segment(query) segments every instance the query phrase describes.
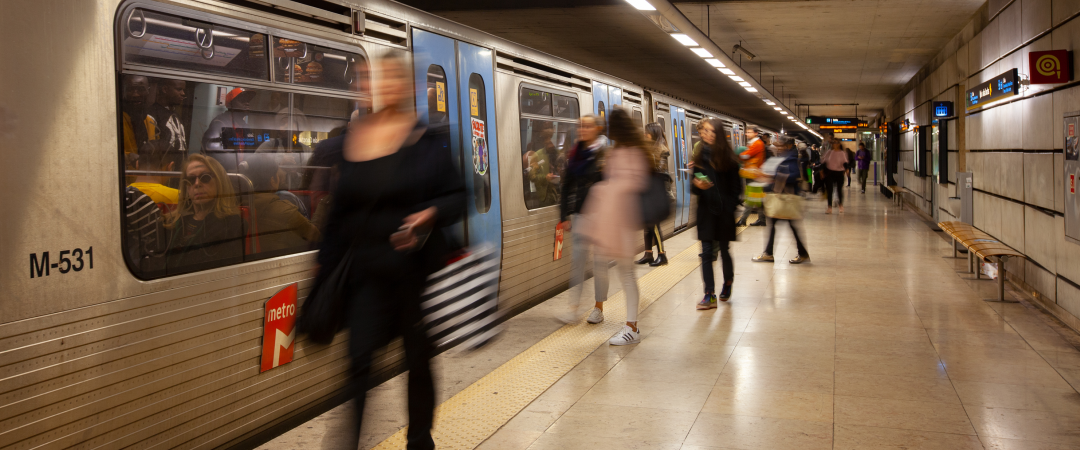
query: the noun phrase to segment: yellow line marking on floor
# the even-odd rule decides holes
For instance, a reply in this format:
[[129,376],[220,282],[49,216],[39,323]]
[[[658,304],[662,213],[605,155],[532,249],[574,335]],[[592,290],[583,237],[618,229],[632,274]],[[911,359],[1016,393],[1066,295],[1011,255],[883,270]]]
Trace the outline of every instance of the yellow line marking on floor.
[[[437,408],[433,436],[439,450],[462,449],[474,449],[599,347],[605,344],[624,325],[626,308],[624,294],[620,291],[606,300],[605,315],[610,319],[598,325],[586,324],[583,319],[562,327],[449,399]],[[638,279],[640,291],[639,311],[643,311],[700,265],[699,254],[700,244],[696,243],[669,260],[669,265],[658,267]],[[377,446],[375,450],[405,449],[407,428],[403,428]]]

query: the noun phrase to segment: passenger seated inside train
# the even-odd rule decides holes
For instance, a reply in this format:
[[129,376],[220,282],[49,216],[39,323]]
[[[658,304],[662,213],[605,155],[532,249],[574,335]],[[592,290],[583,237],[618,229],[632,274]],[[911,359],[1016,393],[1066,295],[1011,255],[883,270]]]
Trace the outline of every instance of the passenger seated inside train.
[[126,257],[129,265],[149,277],[162,275],[163,263],[162,255],[164,254],[166,238],[162,211],[150,196],[134,186],[127,186],[124,191],[125,211],[125,241]]
[[558,157],[558,152],[552,140],[555,133],[553,124],[548,121],[538,121],[526,146],[523,158],[523,166],[527,206],[531,209],[558,204],[558,190],[557,175],[552,168]]
[[244,251],[243,227],[238,202],[233,186],[220,163],[204,155],[196,154],[189,156],[182,168],[178,207],[168,215],[165,225],[170,236],[167,252],[167,272],[171,275],[242,262]]
[[282,194],[293,196],[287,191],[280,191],[281,183],[285,178],[285,173],[277,163],[277,154],[255,154],[246,159],[247,165],[246,175],[251,181],[255,190],[253,204],[255,211],[254,215],[260,256],[269,257],[308,249],[319,239],[319,231],[298,209],[295,204],[282,198]]

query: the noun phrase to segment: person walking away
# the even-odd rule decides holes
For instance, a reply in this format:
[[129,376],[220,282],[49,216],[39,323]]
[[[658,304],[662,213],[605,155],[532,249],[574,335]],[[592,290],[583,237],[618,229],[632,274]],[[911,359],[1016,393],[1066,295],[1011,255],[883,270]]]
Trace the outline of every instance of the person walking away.
[[[649,149],[654,160],[652,167],[656,167],[658,172],[667,175],[671,180],[671,175],[668,170],[668,159],[670,155],[670,151],[667,146],[663,128],[656,122],[645,125],[645,136],[647,144],[651,144]],[[636,261],[635,264],[648,264],[652,267],[666,265],[668,261],[663,246],[663,240],[659,224],[645,224],[644,237],[646,251],[642,258]],[[653,257],[652,249],[655,244],[657,251],[657,257]],[[670,182],[668,182],[666,191],[670,192]],[[699,125],[698,130],[700,136],[701,130]]]
[[[797,171],[799,170],[792,146],[793,139],[786,135],[780,135],[775,139],[777,154],[774,161],[767,162],[766,166],[775,167],[775,169],[767,170],[766,177],[772,181],[768,191],[779,194],[786,193],[800,195]],[[798,254],[796,258],[789,260],[789,264],[799,264],[809,261],[810,257],[800,236],[798,223],[793,220],[768,218],[768,239],[763,253],[751,260],[755,262],[774,262],[774,246],[777,222],[783,220],[789,224],[796,242]]]
[[855,155],[855,160],[857,161],[858,179],[862,193],[866,193],[866,184],[868,176],[870,161],[871,156],[864,143],[859,143],[859,149]]
[[837,203],[840,213],[844,213],[843,204],[843,190],[844,176],[848,163],[848,158],[839,140],[833,140],[831,150],[829,150],[822,156],[825,173],[825,192],[828,207],[826,213],[831,215],[833,203],[833,192],[835,188]]
[[697,305],[698,311],[717,308],[713,263],[720,253],[724,282],[719,298],[724,301],[730,298],[734,279],[733,263],[729,250],[729,242],[736,240],[735,214],[742,189],[738,160],[726,139],[717,138],[717,134],[723,130],[720,119],[707,119],[701,133],[705,145],[694,164],[692,193],[700,197],[697,206],[698,238],[701,242],[701,269],[704,287],[704,297]]
[[852,174],[855,170],[855,155],[853,151],[847,148],[843,148],[847,156],[848,162],[846,166],[847,185],[845,186],[850,187],[851,182]]
[[445,266],[450,250],[442,229],[460,221],[464,215],[466,198],[464,184],[438,131],[429,129],[419,123],[412,110],[412,81],[409,66],[400,59],[385,58],[377,62],[380,72],[377,89],[385,107],[351,123],[345,135],[323,142],[342,155],[332,206],[318,258],[317,285],[336,268],[351,247],[351,262],[345,277],[346,321],[350,329],[349,346],[351,365],[349,382],[356,412],[350,436],[352,449],[358,447],[373,352],[403,335],[408,377],[408,416],[407,450],[430,450],[435,448],[431,433],[435,403],[435,390],[429,361],[433,349],[422,326],[420,299],[428,275]]
[[823,180],[821,162],[821,153],[819,145],[814,147],[809,156],[810,160],[809,177],[811,181],[811,193],[816,194],[821,187]]
[[[765,144],[760,135],[760,130],[755,127],[749,127],[745,133],[749,140],[748,149],[739,156],[742,161],[743,169],[739,172],[746,180],[746,192],[748,199],[751,193],[761,194],[763,188],[758,185],[751,185],[760,173],[760,169],[766,158]],[[764,226],[766,222],[761,205],[752,205],[748,203],[737,223],[736,227],[745,226],[749,215],[757,212],[758,219],[750,226]]]
[[[617,145],[605,156],[602,169],[603,180],[592,186],[583,206],[583,233],[594,244],[597,255],[594,259],[594,275],[597,279],[597,298],[606,298],[608,270],[607,261],[615,260],[617,271],[622,283],[626,301],[626,325],[608,343],[612,345],[626,345],[640,342],[640,333],[637,323],[639,300],[639,291],[631,259],[636,252],[633,237],[642,227],[640,206],[642,193],[647,189],[653,160],[648,153],[642,133],[625,110],[619,108],[613,110],[609,116],[610,137]],[[595,307],[602,311],[604,303],[598,302]]]
[[[601,180],[600,165],[601,159],[608,148],[602,134],[602,121],[591,113],[580,117],[578,131],[578,139],[568,156],[566,170],[561,182],[560,215],[560,223],[564,232],[569,230],[571,240],[570,309],[562,319],[567,323],[576,318],[582,292],[589,245],[579,226],[582,219],[580,215],[582,207],[593,185]],[[602,303],[607,297],[600,297],[601,289],[596,289],[596,303],[600,304],[602,308],[593,308],[586,320],[590,323],[596,324],[603,321]],[[600,281],[594,274],[594,282]],[[605,266],[604,273],[608,270]]]

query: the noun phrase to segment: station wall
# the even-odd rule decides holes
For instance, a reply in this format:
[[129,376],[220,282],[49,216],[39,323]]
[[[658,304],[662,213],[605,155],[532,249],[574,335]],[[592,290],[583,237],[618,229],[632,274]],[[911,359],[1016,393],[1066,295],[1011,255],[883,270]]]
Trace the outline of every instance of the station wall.
[[[1064,238],[1063,137],[1063,117],[1066,112],[1080,111],[1080,83],[1021,86],[1021,95],[965,112],[964,91],[1016,67],[1020,74],[1028,74],[1028,52],[1046,50],[1080,50],[1080,0],[989,0],[933,60],[909,81],[900,95],[884,112],[889,121],[908,119],[918,125],[930,125],[930,108],[933,101],[954,101],[957,117],[947,125],[957,131],[957,145],[950,146],[949,183],[931,186],[937,179],[916,177],[912,170],[914,133],[906,132],[901,140],[901,160],[905,164],[904,183],[914,194],[912,204],[938,220],[958,220],[960,204],[956,199],[955,171],[962,170],[973,172],[974,204],[974,225],[1027,255],[1029,259],[1009,262],[1010,279],[1033,292],[1040,303],[1074,329],[1080,329],[1080,247]],[[1074,56],[1072,72],[1074,80],[1080,80]]]

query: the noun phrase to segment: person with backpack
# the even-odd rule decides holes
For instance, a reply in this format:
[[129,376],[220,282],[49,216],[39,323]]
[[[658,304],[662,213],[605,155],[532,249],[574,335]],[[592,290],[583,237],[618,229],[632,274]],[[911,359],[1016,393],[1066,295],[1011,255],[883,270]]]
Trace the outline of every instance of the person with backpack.
[[[582,208],[582,232],[593,245],[597,255],[594,259],[594,276],[596,280],[597,299],[606,299],[608,284],[608,261],[615,260],[617,272],[622,283],[626,301],[626,324],[608,343],[612,345],[626,345],[640,343],[640,332],[637,326],[639,291],[631,258],[636,254],[635,236],[643,228],[642,195],[650,187],[651,175],[657,168],[651,166],[655,160],[650,157],[645,140],[639,127],[625,110],[616,107],[609,115],[609,137],[617,144],[605,156],[602,171],[603,179],[592,186]],[[603,300],[594,305],[602,320]]]
[[727,301],[731,296],[734,277],[733,261],[729,251],[729,242],[736,240],[736,227],[734,218],[742,187],[739,171],[739,162],[726,139],[718,138],[724,124],[718,119],[707,119],[700,133],[705,145],[694,161],[692,193],[700,197],[697,206],[698,238],[701,242],[701,269],[704,287],[704,297],[697,305],[698,311],[716,308],[717,302],[713,264],[719,254],[721,258],[724,283],[719,295],[720,301]]

